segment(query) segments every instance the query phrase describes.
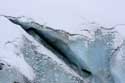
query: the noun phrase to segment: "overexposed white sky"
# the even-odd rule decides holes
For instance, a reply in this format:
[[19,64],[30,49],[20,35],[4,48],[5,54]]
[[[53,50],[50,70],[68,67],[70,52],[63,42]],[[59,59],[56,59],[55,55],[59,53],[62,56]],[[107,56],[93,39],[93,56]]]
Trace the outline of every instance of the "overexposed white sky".
[[36,20],[42,23],[44,22],[48,25],[55,28],[62,28],[70,30],[70,29],[77,30],[81,25],[83,23],[86,21],[90,21],[90,22],[94,21],[98,23],[107,27],[110,27],[116,24],[124,24],[125,22],[125,9],[124,11],[125,5],[125,0],[1,0],[0,3],[0,14],[10,15],[15,16],[26,16],[31,17]]

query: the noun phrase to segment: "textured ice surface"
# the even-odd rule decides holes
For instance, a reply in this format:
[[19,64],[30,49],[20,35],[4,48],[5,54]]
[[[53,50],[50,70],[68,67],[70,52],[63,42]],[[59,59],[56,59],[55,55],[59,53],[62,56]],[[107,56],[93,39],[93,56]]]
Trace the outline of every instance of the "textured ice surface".
[[[9,22],[6,18],[0,17],[1,21],[0,27],[4,27],[0,37],[1,38],[0,47],[0,61],[3,61],[8,64],[11,68],[9,68],[5,70],[4,69],[0,70],[0,83],[39,83],[83,83],[83,78],[81,77],[68,66],[54,54],[45,47],[37,42],[30,36],[25,32],[18,26]],[[6,68],[5,66],[4,68]],[[4,35],[6,36],[3,36]]]
[[[20,80],[20,78],[17,78],[18,76],[25,77],[30,80],[33,80],[35,75],[34,74],[32,67],[30,67],[30,66],[24,59],[23,54],[19,53],[18,50],[15,50],[19,48],[15,45],[17,44],[21,44],[20,43],[21,34],[18,28],[10,22],[6,19],[1,17],[0,20],[0,27],[4,29],[0,30],[0,58],[1,64],[7,63],[6,64],[8,65],[4,66],[4,65],[1,66],[2,70],[1,68],[1,73],[3,72],[3,74],[2,73],[1,76],[3,75],[4,76],[4,74],[5,73],[5,77],[7,75],[8,77],[5,78],[15,80],[11,78],[9,78],[13,76],[14,78],[14,75],[16,79]],[[11,72],[11,69],[13,74],[11,74],[13,75],[9,74]],[[1,82],[0,80],[0,83],[5,83],[7,82]],[[8,75],[6,73],[4,72],[6,72],[8,72],[8,73]],[[10,83],[9,80],[7,83]],[[10,68],[10,72],[9,73],[8,71],[9,71]],[[5,71],[4,69],[5,66]],[[6,69],[7,66],[7,70]],[[23,81],[22,83],[24,83]],[[20,45],[19,46],[20,48]]]
[[[73,51],[77,56],[69,58],[70,60],[77,64],[77,63],[81,66],[75,66],[78,67],[84,68],[90,72],[92,74],[88,77],[83,77],[78,74],[78,72],[80,68],[76,68],[74,71],[74,67],[69,66],[73,64],[66,64],[65,60],[59,58],[60,54],[56,53],[53,53],[52,49],[48,49],[47,46],[43,45],[44,43],[41,39],[37,34],[33,32],[34,33],[31,32],[28,34],[22,29],[18,26],[19,27],[16,26],[21,24],[22,28],[29,29],[29,28],[34,27],[33,20],[28,21],[25,17],[21,18],[16,18],[14,17],[12,22],[16,24],[18,24],[16,25],[15,25],[11,23],[12,27],[9,28],[18,27],[15,30],[18,30],[18,33],[14,33],[16,34],[12,37],[16,37],[13,39],[9,38],[9,45],[13,47],[16,50],[9,49],[9,47],[8,47],[7,48],[9,52],[12,52],[11,56],[14,56],[11,58],[11,62],[8,62],[9,58],[6,59],[6,62],[4,59],[0,58],[0,59],[13,66],[13,71],[15,72],[10,73],[14,76],[16,71],[17,72],[18,72],[19,77],[11,77],[15,79],[18,78],[23,80],[18,80],[23,82],[28,81],[32,83],[124,83],[125,73],[125,66],[124,68],[125,62],[124,52],[125,48],[124,39],[122,39],[118,32],[113,28],[107,29],[101,26],[96,26],[98,25],[91,26],[87,29],[86,30],[88,34],[80,34],[78,35],[70,34],[64,31],[60,30],[55,30],[51,28],[47,28],[42,25],[35,23],[35,29],[42,26],[43,27],[38,29],[44,32],[52,39],[55,37],[59,38],[61,41],[66,43],[67,45],[71,50],[66,50],[62,51],[67,53],[71,51]],[[7,43],[7,46],[8,46],[8,40],[7,35],[6,38],[3,38],[4,40],[2,44],[1,42],[1,46]],[[18,63],[23,64],[25,65],[20,65],[12,63],[11,64],[12,61]],[[2,27],[7,21],[6,19],[5,23],[1,23],[3,24]],[[15,31],[14,30],[10,30],[7,32]],[[26,69],[30,69],[29,73]],[[9,79],[6,83],[10,83]],[[51,35],[48,35],[48,32],[50,32]],[[16,43],[18,39],[19,43]],[[16,56],[17,54],[17,58],[13,58]],[[20,55],[20,58],[18,58],[18,55]],[[6,75],[5,71],[4,74]],[[10,16],[9,19],[11,18]],[[2,39],[2,35],[1,38]]]
[[[83,83],[83,81],[78,77],[74,76],[66,70],[63,69],[66,69],[61,66],[60,65],[62,64],[60,64],[51,58],[51,54],[50,57],[45,55],[46,54],[42,54],[42,49],[41,52],[39,52],[35,49],[39,48],[37,47],[36,46],[32,44],[32,42],[27,40],[26,38],[24,41],[24,46],[21,50],[25,57],[25,60],[30,63],[30,66],[31,64],[34,70],[36,75],[35,82],[38,83]],[[31,42],[30,44],[28,43]],[[49,52],[48,53],[49,55]]]

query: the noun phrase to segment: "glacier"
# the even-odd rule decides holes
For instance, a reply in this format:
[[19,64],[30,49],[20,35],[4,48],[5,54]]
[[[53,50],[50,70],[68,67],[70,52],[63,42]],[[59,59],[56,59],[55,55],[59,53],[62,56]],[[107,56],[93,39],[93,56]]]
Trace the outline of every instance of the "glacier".
[[[0,19],[0,26],[4,28],[6,28],[1,30],[0,43],[1,46],[0,49],[1,56],[0,54],[0,61],[2,61],[2,64],[7,64],[4,66],[5,65],[0,65],[1,70],[0,71],[1,72],[0,79],[0,83],[124,83],[125,72],[124,61],[124,45],[125,47],[124,41],[125,43],[124,38],[121,37],[119,32],[114,28],[110,28],[110,29],[100,26],[91,26],[85,30],[85,32],[77,34],[73,33],[70,33],[63,30],[58,30],[38,23],[33,20],[23,16],[24,17],[15,17],[2,15]],[[87,34],[84,33],[87,32]],[[11,71],[13,72],[8,72]],[[9,79],[4,79],[7,78]]]

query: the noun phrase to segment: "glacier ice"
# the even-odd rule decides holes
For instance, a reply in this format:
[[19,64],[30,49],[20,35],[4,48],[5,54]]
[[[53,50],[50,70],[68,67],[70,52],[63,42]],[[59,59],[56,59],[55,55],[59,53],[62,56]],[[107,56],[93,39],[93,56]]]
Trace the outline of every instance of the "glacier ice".
[[[45,47],[37,42],[23,30],[18,26],[14,24],[13,24],[5,18],[1,17],[1,27],[5,27],[5,28],[1,34],[2,35],[5,35],[6,38],[3,38],[5,40],[0,42],[1,47],[0,48],[1,54],[0,60],[4,61],[9,64],[12,68],[12,69],[5,70],[1,70],[1,75],[4,76],[3,78],[1,76],[0,83],[22,83],[83,83],[84,79],[80,76],[66,64],[61,60],[53,53]],[[10,72],[8,76],[7,77],[8,71],[12,71],[11,70],[14,72]],[[4,78],[8,77],[6,78],[8,78],[7,80],[3,79]],[[4,36],[0,36],[2,40],[2,37]],[[13,35],[11,35],[11,34],[15,34]]]
[[[17,34],[15,34],[21,37],[17,38],[16,38],[12,41],[12,38],[10,42],[14,42],[15,40],[19,40],[20,42],[21,43],[16,43],[14,47],[12,43],[8,44],[13,47],[17,52],[8,48],[11,52],[14,52],[14,53],[9,55],[12,56],[22,55],[19,59],[19,61],[17,56],[17,60],[13,60],[15,58],[12,57],[13,62],[14,61],[18,63],[25,64],[24,66],[21,66],[17,64],[13,65],[9,60],[8,57],[5,62],[8,62],[8,64],[12,65],[13,67],[14,72],[19,72],[19,77],[12,77],[15,78],[22,78],[22,83],[28,83],[27,82],[23,80],[28,80],[28,82],[35,83],[124,83],[125,72],[124,63],[125,65],[124,58],[124,40],[117,31],[113,28],[108,29],[99,25],[99,26],[95,25],[86,30],[90,32],[86,35],[82,34],[72,34],[62,30],[56,30],[51,28],[47,26],[42,25],[32,20],[25,17],[21,17],[3,16],[5,17],[13,23],[10,24],[14,26],[10,27],[16,27],[15,30],[19,30]],[[27,72],[23,69],[30,69],[31,74]],[[6,43],[5,41],[1,44],[3,45]],[[15,74],[15,73],[12,73],[12,75]],[[20,27],[18,26],[16,25],[20,25]],[[8,40],[4,39],[8,42]],[[1,57],[0,59],[3,60]],[[20,28],[22,27],[23,29]],[[9,80],[8,83],[10,82]]]

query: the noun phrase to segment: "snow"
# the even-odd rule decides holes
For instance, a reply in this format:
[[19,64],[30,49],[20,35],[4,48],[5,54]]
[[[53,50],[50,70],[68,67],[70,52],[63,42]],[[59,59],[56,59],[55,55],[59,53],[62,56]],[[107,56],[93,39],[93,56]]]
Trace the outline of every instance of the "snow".
[[[1,26],[0,35],[0,60],[4,61],[6,62],[18,71],[25,76],[30,80],[33,80],[35,78],[35,74],[34,74],[33,70],[29,65],[24,59],[23,54],[22,56],[19,52],[20,55],[17,55],[16,53],[16,49],[13,44],[14,42],[18,42],[18,39],[20,39],[21,35],[20,29],[19,29],[20,27],[16,25],[13,24],[5,18],[3,17],[1,17],[0,20],[0,28]],[[15,41],[16,39],[17,41]],[[21,43],[20,41],[19,43]]]
[[[53,77],[53,73],[54,74],[56,78],[56,75],[60,75],[60,80],[68,79],[66,77],[55,69],[59,68],[63,70],[62,72],[64,73],[64,71],[71,75],[72,76],[78,77],[78,78],[83,80],[83,78],[77,74],[74,70],[65,64],[63,60],[61,60],[53,53],[48,49],[42,45],[43,44],[37,42],[34,38],[25,32],[20,26],[13,24],[5,18],[1,16],[0,23],[0,27],[2,27],[2,30],[0,30],[0,60],[5,62],[8,64],[27,78],[32,81],[36,78],[39,83],[42,81],[43,82],[47,82],[56,80],[57,82],[58,83],[58,79]],[[71,39],[70,46],[71,44],[70,49],[71,48],[73,52],[77,53],[79,57],[74,57],[79,59],[76,61],[82,63],[84,60],[86,63],[93,75],[92,78],[91,83],[100,83],[98,82],[107,83],[113,83],[113,78],[116,83],[123,83],[124,81],[124,69],[125,69],[123,65],[125,64],[124,59],[124,49],[123,47],[112,55],[112,52],[118,47],[124,43],[124,34],[120,35],[119,34],[121,31],[116,28],[109,30],[107,30],[99,25],[93,24],[91,25],[85,31],[85,32],[89,33],[85,35],[83,34],[78,35],[69,37],[70,41]],[[20,16],[20,20],[24,23],[34,22],[24,17],[22,19]],[[45,75],[46,79],[39,77]],[[27,41],[26,40],[22,40],[23,37],[26,37]],[[36,55],[34,51],[37,51],[39,54]],[[82,52],[81,49],[85,49]],[[21,51],[25,51],[24,53],[22,52],[21,54]],[[42,59],[46,57],[46,60]],[[42,80],[47,80],[48,78],[48,81],[44,81]],[[84,40],[82,39],[86,39],[86,41]],[[22,50],[18,49],[22,48]],[[48,72],[52,72],[50,73],[48,74]],[[44,73],[48,75],[42,74]],[[45,69],[47,72],[44,71]],[[25,45],[22,44],[26,43],[25,44]],[[33,48],[30,47],[34,46],[33,47]],[[81,64],[84,65],[86,64]],[[54,66],[54,71],[53,69]]]
[[[3,27],[1,31],[0,29],[0,60],[6,62],[13,70],[13,68],[18,72],[27,78],[28,78],[28,80],[32,81],[36,80],[35,81],[43,80],[45,78],[41,78],[43,70],[42,72],[42,69],[39,73],[38,71],[42,68],[45,69],[48,71],[52,71],[50,69],[46,68],[49,64],[53,64],[51,65],[58,67],[54,69],[52,73],[59,72],[55,69],[60,68],[61,74],[59,73],[61,77],[57,77],[61,79],[59,80],[57,80],[57,82],[61,80],[68,81],[68,80],[72,82],[70,83],[73,83],[74,80],[71,80],[71,77],[75,77],[82,80],[84,79],[80,76],[72,69],[68,66],[54,54],[49,50],[47,48],[40,44],[36,41],[35,41],[33,37],[32,37],[24,31],[21,27],[10,22],[10,21],[3,17],[0,17],[0,27]],[[39,67],[39,65],[46,64],[43,59],[39,64],[35,65],[36,67],[34,67],[34,65],[30,64],[33,62],[33,63],[37,63],[39,62],[34,60],[38,57],[38,55],[33,55],[32,53],[33,52],[36,51],[43,55],[46,55],[46,57],[51,58],[51,63],[48,63],[50,61],[46,60],[48,61],[44,68],[44,66],[40,66],[41,67],[40,69],[37,69],[35,68]],[[22,41],[23,37],[25,37],[30,41],[32,41],[32,44],[37,47],[34,51],[32,51],[34,49],[30,49],[27,47],[23,46],[24,41],[23,40]],[[23,48],[28,50],[27,51],[31,52],[29,59],[33,61],[31,62],[28,62],[26,59],[26,58],[25,54],[20,51],[21,47],[25,47]],[[50,82],[46,80],[54,80],[57,78],[53,79],[51,76],[51,74],[49,75],[47,75],[47,79],[45,79],[45,82]],[[27,46],[30,46],[30,42],[27,42]],[[64,75],[67,75],[68,78],[64,78]],[[32,55],[36,58],[32,58],[31,54]],[[27,20],[26,18],[25,23]],[[55,64],[56,61],[56,66]],[[39,70],[37,71],[35,70]],[[48,72],[44,72],[46,73]],[[36,75],[37,73],[37,77]],[[39,76],[40,74],[41,76]],[[13,79],[12,77],[11,79]],[[39,80],[37,79],[39,78]],[[76,79],[75,81],[77,81]],[[39,83],[41,83],[40,81]],[[67,80],[64,80],[65,79]]]
[[[79,79],[84,79],[82,77],[78,75],[75,71],[65,64],[63,60],[60,59],[56,56],[55,55],[52,51],[45,47],[41,44],[39,43],[35,40],[34,39],[31,35],[27,34],[25,31],[24,32],[22,28],[22,33],[26,35],[24,36],[29,39],[29,40],[33,42],[34,45],[38,47],[38,48],[35,49],[38,51],[38,52],[48,56],[49,57],[50,57],[55,61],[59,64],[57,65],[60,65],[64,70],[64,71],[68,72],[73,75],[76,75],[74,76],[81,78]],[[24,17],[18,20],[21,20],[22,23],[22,19],[25,19],[26,23],[27,23],[31,22],[29,20],[29,18],[25,17],[27,18]]]

